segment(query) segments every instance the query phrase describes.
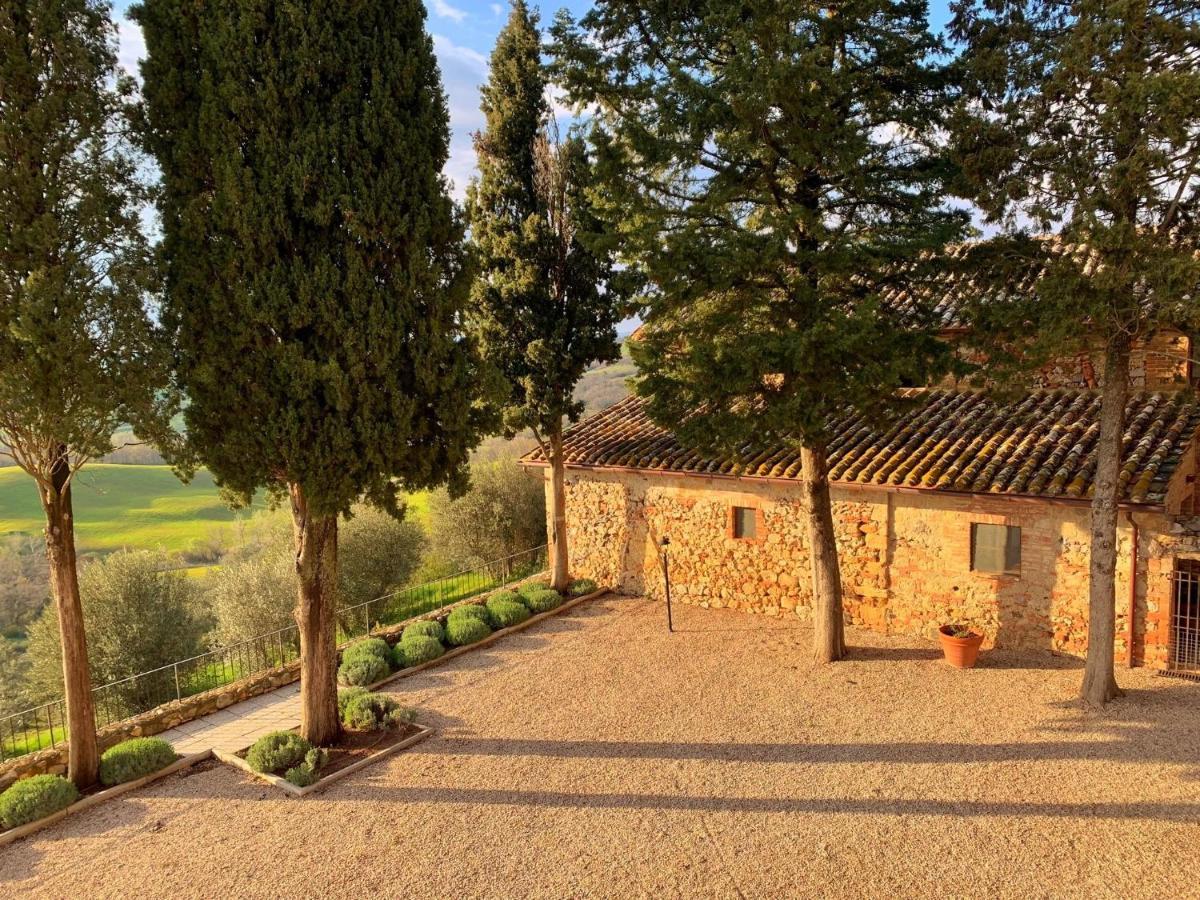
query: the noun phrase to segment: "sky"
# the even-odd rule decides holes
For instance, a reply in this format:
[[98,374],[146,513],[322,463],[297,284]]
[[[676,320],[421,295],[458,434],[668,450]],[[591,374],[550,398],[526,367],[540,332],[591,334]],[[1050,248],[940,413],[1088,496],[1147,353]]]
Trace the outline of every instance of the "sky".
[[[483,127],[483,118],[479,108],[479,86],[487,80],[489,56],[497,35],[508,16],[507,0],[427,0],[427,29],[432,36],[449,102],[452,135],[451,152],[445,171],[452,185],[454,196],[461,200],[475,170],[471,135]],[[133,0],[114,0],[114,13],[118,19],[120,41],[119,60],[131,74],[137,74],[137,62],[146,52],[139,27],[123,15]],[[587,0],[555,1],[540,7],[543,26],[549,25],[558,9],[565,7],[577,18],[591,5]],[[948,0],[930,0],[931,25],[935,29],[942,28],[948,18]]]

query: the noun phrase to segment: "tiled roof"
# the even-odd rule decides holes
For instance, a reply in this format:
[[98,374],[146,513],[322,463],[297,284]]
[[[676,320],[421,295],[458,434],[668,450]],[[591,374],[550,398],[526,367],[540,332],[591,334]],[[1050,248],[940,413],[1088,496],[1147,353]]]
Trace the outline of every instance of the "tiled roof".
[[[876,427],[857,414],[846,414],[832,423],[833,438],[828,451],[831,478],[834,482],[904,486],[936,490],[1033,496],[1082,498],[1091,495],[1099,424],[1099,394],[1074,390],[1044,390],[1002,407],[981,393],[931,390],[920,393],[915,406],[888,426]],[[745,446],[737,454],[714,458],[683,447],[672,434],[650,421],[639,398],[631,396],[577,424],[566,432],[564,446],[568,466],[611,467],[698,474],[797,479],[801,471],[798,448]],[[1124,501],[1161,504],[1170,478],[1200,425],[1200,407],[1193,391],[1135,395],[1129,402],[1120,489]],[[529,463],[545,462],[537,449],[523,459]]]

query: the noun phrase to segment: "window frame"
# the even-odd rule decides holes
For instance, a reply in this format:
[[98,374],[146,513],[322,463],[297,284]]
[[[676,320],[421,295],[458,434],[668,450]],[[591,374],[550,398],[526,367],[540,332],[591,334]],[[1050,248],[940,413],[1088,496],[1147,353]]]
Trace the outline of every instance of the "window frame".
[[[764,517],[760,507],[735,503],[730,504],[727,522],[727,536],[734,540],[749,543],[760,543],[764,538]],[[751,520],[754,533],[751,537],[739,533],[739,511],[745,511],[752,514]]]
[[[968,545],[968,559],[969,569],[972,574],[988,577],[1002,577],[1017,578],[1021,576],[1023,561],[1023,531],[1021,525],[1005,522],[972,521],[969,528]],[[977,536],[980,528],[1000,528],[1005,529],[1003,549],[1003,567],[998,569],[979,568],[977,562]],[[1009,567],[1009,557],[1011,534],[1016,530],[1015,551],[1016,560],[1015,567]]]

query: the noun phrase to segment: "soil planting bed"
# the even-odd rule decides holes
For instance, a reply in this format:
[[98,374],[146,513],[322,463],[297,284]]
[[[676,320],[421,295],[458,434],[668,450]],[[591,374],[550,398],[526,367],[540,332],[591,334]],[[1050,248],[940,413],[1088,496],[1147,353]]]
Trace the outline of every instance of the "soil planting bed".
[[337,745],[325,747],[329,760],[320,770],[320,778],[315,784],[302,788],[294,785],[277,775],[255,772],[246,761],[249,746],[234,753],[214,751],[214,755],[220,760],[274,785],[290,795],[300,797],[323,789],[330,783],[390,755],[413,745],[433,734],[432,729],[413,724],[404,724],[397,728],[363,731],[344,729]]

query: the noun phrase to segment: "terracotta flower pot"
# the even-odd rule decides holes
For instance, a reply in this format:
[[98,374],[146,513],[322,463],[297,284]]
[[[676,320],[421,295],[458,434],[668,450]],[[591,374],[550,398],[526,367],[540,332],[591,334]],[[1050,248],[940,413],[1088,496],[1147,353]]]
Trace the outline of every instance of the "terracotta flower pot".
[[953,627],[949,625],[943,625],[939,630],[939,639],[947,662],[958,668],[970,668],[975,665],[984,635],[971,632],[969,637],[955,637],[952,633]]

